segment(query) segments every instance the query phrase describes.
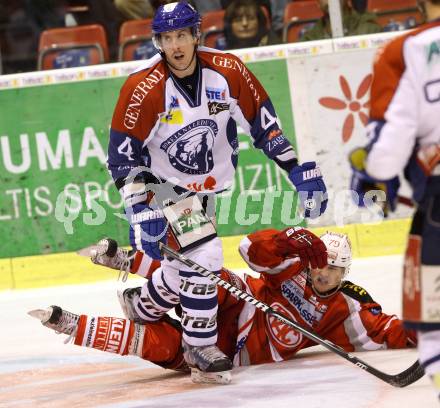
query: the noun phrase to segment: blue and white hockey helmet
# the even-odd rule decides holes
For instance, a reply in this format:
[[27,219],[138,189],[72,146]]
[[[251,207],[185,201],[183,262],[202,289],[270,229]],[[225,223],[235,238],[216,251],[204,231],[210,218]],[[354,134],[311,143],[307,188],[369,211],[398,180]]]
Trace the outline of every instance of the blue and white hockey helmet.
[[200,31],[201,17],[195,8],[185,1],[178,2],[175,2],[162,5],[157,9],[152,22],[152,30],[154,37],[161,33],[173,31],[185,28],[191,28],[194,37],[199,38],[200,36]]

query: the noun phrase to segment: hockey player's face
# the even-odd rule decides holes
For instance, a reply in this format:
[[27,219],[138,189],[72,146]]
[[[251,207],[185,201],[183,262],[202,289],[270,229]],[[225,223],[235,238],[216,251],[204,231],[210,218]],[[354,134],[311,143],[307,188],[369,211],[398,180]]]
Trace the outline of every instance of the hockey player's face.
[[312,283],[315,290],[320,293],[324,293],[330,291],[335,288],[339,286],[342,280],[344,274],[345,268],[331,265],[327,265],[324,269],[311,269],[311,275]]
[[160,45],[169,63],[178,69],[182,69],[188,66],[193,58],[194,51],[197,41],[192,34],[190,28],[186,28],[184,29],[163,33],[162,32],[160,39]]

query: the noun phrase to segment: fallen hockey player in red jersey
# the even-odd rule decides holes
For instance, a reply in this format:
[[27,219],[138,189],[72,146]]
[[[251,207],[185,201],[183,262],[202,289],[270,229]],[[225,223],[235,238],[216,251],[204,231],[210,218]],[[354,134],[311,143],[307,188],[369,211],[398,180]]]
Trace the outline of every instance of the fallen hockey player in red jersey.
[[[239,248],[240,254],[253,271],[260,273],[259,279],[246,275],[244,279],[224,269],[220,277],[241,289],[247,291],[276,310],[347,351],[362,351],[412,347],[416,345],[415,331],[405,329],[400,318],[382,312],[380,304],[374,301],[365,289],[344,279],[349,271],[352,260],[350,241],[346,235],[329,232],[314,241],[326,245],[328,256],[328,265],[321,269],[304,267],[296,254],[287,229],[283,231],[269,229],[250,234],[241,241]],[[110,317],[96,317],[75,314],[64,310],[56,305],[45,309],[31,310],[30,315],[41,320],[42,324],[58,332],[73,336],[75,344],[123,355],[135,355],[166,368],[177,370],[187,370],[181,348],[182,330],[179,323],[167,316],[157,322],[145,324],[133,314],[130,319]],[[233,360],[235,366],[276,362],[290,359],[300,350],[316,344],[290,327],[259,311],[252,305],[239,300],[220,287],[218,293],[219,309],[218,317],[219,329],[218,347]],[[93,261],[116,268],[128,263],[130,252],[116,247],[112,258],[95,256]],[[131,271],[147,277],[157,265],[138,252],[131,265]],[[209,381],[209,378],[193,378],[194,381]],[[140,294],[140,288],[129,289]],[[302,230],[310,236],[315,236],[307,230]],[[132,309],[128,314],[137,312]]]

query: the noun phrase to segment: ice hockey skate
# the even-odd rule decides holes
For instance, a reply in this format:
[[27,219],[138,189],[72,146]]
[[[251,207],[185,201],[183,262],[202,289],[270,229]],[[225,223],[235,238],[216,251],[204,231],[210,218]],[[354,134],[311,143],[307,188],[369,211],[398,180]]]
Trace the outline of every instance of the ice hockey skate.
[[144,324],[148,321],[143,320],[136,311],[134,305],[136,301],[137,303],[141,294],[141,287],[136,287],[134,288],[128,288],[123,291],[117,291],[118,299],[122,310],[126,318],[139,324]]
[[33,317],[40,320],[43,326],[47,327],[53,330],[58,334],[66,334],[69,336],[66,340],[65,343],[69,342],[71,338],[75,336],[77,329],[77,327],[80,316],[76,314],[67,311],[58,306],[51,306],[45,309],[37,309],[29,311],[28,314]]
[[229,384],[231,380],[232,361],[215,345],[203,346],[192,346],[183,341],[182,342],[185,360],[191,369],[191,378],[194,383],[206,383]]
[[129,274],[136,251],[134,250],[129,250],[119,247],[117,241],[107,237],[102,239],[95,245],[83,249],[77,252],[79,255],[90,256],[92,262],[98,265],[105,266],[113,269],[118,270],[122,273],[122,281],[125,282]]

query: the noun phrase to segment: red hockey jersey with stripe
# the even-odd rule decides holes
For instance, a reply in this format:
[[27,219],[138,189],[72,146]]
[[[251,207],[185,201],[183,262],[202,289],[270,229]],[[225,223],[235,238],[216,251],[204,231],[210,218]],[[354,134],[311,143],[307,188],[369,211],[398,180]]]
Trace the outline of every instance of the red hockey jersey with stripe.
[[[297,259],[284,259],[277,256],[273,238],[279,231],[273,230],[264,230],[251,234],[243,239],[240,245],[240,253],[251,269],[262,274],[259,278],[247,277],[245,282],[250,293],[284,315],[313,331],[348,351],[375,350],[390,348],[403,348],[415,344],[416,338],[415,333],[404,329],[402,321],[395,316],[383,313],[379,304],[374,301],[365,289],[348,281],[344,281],[340,290],[330,297],[322,298],[313,291],[307,271],[302,269]],[[265,363],[290,359],[301,349],[315,345],[314,343],[288,326],[265,314],[246,303],[242,307],[238,320],[237,353],[233,362],[237,365],[243,365]]]

